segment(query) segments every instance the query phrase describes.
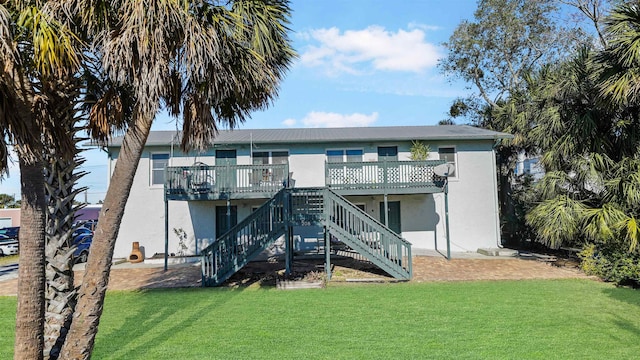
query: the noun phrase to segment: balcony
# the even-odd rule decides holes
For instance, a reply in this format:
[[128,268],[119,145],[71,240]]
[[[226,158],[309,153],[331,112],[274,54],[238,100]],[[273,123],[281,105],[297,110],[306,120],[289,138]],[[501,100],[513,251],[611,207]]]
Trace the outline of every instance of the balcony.
[[232,199],[263,198],[269,198],[289,183],[289,169],[288,164],[268,164],[266,165],[256,165],[190,166],[167,167],[165,174],[165,196],[167,200],[209,200]]
[[[167,167],[165,175],[165,195],[167,200],[213,200],[230,199],[269,198],[291,182],[288,164],[268,164],[261,165],[189,166]],[[341,195],[411,194],[418,193],[433,193],[442,192],[443,180],[434,174],[433,168],[445,162],[440,160],[424,161],[351,162],[333,163],[325,163],[325,185]]]
[[402,194],[423,193],[435,193],[443,191],[443,179],[434,174],[433,168],[446,162],[442,160],[428,160],[426,161],[394,161],[372,162],[355,162],[325,163],[325,184],[333,190],[342,195]]

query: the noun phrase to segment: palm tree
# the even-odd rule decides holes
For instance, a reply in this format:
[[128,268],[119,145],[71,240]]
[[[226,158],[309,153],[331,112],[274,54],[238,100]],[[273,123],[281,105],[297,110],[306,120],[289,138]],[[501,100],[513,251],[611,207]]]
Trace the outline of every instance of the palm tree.
[[[42,155],[45,141],[59,151],[59,157],[71,156],[70,142],[50,119],[46,110],[49,99],[46,95],[45,85],[53,78],[75,68],[80,61],[73,45],[75,38],[45,11],[39,2],[21,1],[0,4],[0,90],[3,100],[0,105],[0,127],[2,138],[0,169],[6,166],[6,140],[15,144],[20,164],[22,195],[22,222],[15,349],[14,354],[15,359],[40,359],[43,355],[44,290],[45,276],[44,268],[45,258],[45,201]],[[42,137],[43,132],[50,136]]]
[[640,119],[637,114],[640,110],[638,79],[640,71],[640,8],[637,4],[623,4],[614,10],[605,25],[610,46],[595,54],[586,48],[558,71],[554,79],[549,82],[549,95],[538,100],[550,104],[546,117],[541,118],[533,134],[541,148],[546,150],[542,160],[548,171],[539,186],[542,201],[528,216],[529,223],[535,228],[544,243],[556,248],[569,242],[579,246],[589,243],[608,248],[623,249],[630,254],[637,253],[640,230],[637,221],[640,215]]
[[[135,0],[111,1],[113,19],[102,31],[113,36],[98,36],[103,69],[115,84],[128,87],[137,101],[123,141],[122,149],[107,192],[85,272],[73,321],[61,354],[63,358],[85,359],[90,357],[101,314],[117,234],[138,163],[155,115],[163,105],[175,116],[183,114],[183,149],[202,148],[211,143],[217,131],[217,123],[223,123],[232,128],[245,119],[252,110],[265,108],[277,96],[277,87],[295,54],[290,45],[287,25],[290,11],[286,0],[240,0],[228,2],[175,0],[162,2]],[[118,96],[112,96],[109,101],[98,102],[90,113],[95,116],[109,112],[105,108],[116,109],[113,104],[118,102]],[[85,23],[96,24],[105,17],[98,14],[93,9],[85,14]]]

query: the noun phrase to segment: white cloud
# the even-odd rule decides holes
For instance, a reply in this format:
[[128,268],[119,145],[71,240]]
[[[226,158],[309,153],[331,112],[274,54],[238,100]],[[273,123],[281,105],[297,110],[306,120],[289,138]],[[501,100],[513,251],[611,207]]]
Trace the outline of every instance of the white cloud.
[[443,29],[439,26],[430,25],[412,22],[408,24],[408,28],[411,29],[421,29],[427,31],[435,31]]
[[371,26],[362,30],[349,30],[342,32],[337,28],[321,29],[313,30],[304,36],[319,43],[308,47],[301,55],[301,64],[313,67],[323,66],[329,72],[334,74],[343,72],[355,74],[368,72],[372,69],[387,71],[398,71],[419,73],[436,65],[438,60],[442,56],[437,45],[425,41],[425,26],[419,27],[413,23],[410,30],[399,30],[395,32],[388,31],[384,28],[379,26]]
[[[378,113],[374,112],[368,115],[359,113],[347,114],[343,114],[327,112],[309,112],[300,122],[306,127],[316,128],[325,127],[362,127],[369,126],[378,120]],[[282,123],[288,126],[293,126],[298,122],[294,119],[287,119]]]
[[290,118],[288,119],[284,119],[286,120],[282,121],[282,125],[284,125],[290,127],[295,126],[296,122],[297,123],[296,119]]

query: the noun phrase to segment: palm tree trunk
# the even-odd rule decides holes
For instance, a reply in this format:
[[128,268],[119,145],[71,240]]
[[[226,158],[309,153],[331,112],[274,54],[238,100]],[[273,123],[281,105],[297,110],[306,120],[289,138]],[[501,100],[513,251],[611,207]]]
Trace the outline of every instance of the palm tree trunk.
[[[44,359],[52,360],[57,359],[69,329],[76,302],[77,294],[74,282],[72,242],[73,224],[77,207],[73,203],[77,194],[86,188],[74,189],[78,179],[85,174],[75,172],[77,166],[84,161],[77,158],[66,160],[56,156],[54,152],[45,152],[45,192],[48,202],[48,206],[46,226],[46,268],[44,341]],[[71,134],[75,131],[70,128]]]
[[20,249],[17,314],[14,353],[14,359],[42,359],[43,355],[44,292],[45,278],[44,270],[45,260],[45,238],[44,231],[46,202],[45,204],[43,168],[41,160],[28,162],[20,158],[21,185],[22,191],[21,218]]
[[135,121],[125,134],[119,157],[114,170],[99,218],[84,276],[70,330],[61,352],[60,359],[89,359],[93,349],[108,283],[115,243],[125,207],[142,152],[151,128],[153,118],[147,118],[136,113]]

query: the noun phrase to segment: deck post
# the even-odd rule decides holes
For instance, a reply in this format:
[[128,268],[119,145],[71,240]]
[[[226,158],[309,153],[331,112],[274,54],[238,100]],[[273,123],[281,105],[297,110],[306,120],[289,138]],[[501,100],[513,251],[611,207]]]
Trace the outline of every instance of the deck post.
[[290,227],[286,225],[285,238],[285,275],[290,275],[291,273],[291,259],[290,255],[292,248],[291,250],[290,233]]
[[168,271],[168,230],[169,226],[168,219],[168,201],[166,198],[166,192],[165,190],[164,209],[164,218],[165,222],[164,227],[164,235],[165,239],[164,250],[164,271]]
[[285,228],[285,274],[290,275],[292,271],[292,250],[292,238],[291,215],[291,208],[290,203],[291,195],[289,191],[286,191],[283,195],[283,206],[282,213],[283,217],[282,221],[284,222]]
[[328,231],[326,226],[323,227],[323,229],[325,246],[325,268],[327,279],[327,280],[331,280],[331,275],[332,277],[331,271],[330,250],[331,252],[330,245],[330,235]]
[[451,258],[450,234],[449,223],[448,197],[448,181],[449,180],[445,179],[444,193],[445,207],[445,215],[446,235],[447,257],[448,260],[452,259]]
[[226,231],[229,231],[231,228],[231,207],[230,196],[227,196],[226,199]]
[[385,158],[383,163],[384,183],[384,225],[388,227],[389,223],[388,222],[388,193],[387,195],[388,189],[388,169],[386,157]]
[[386,189],[385,187],[384,200],[384,225],[388,227],[388,218],[389,214],[388,203],[388,194],[386,193]]

